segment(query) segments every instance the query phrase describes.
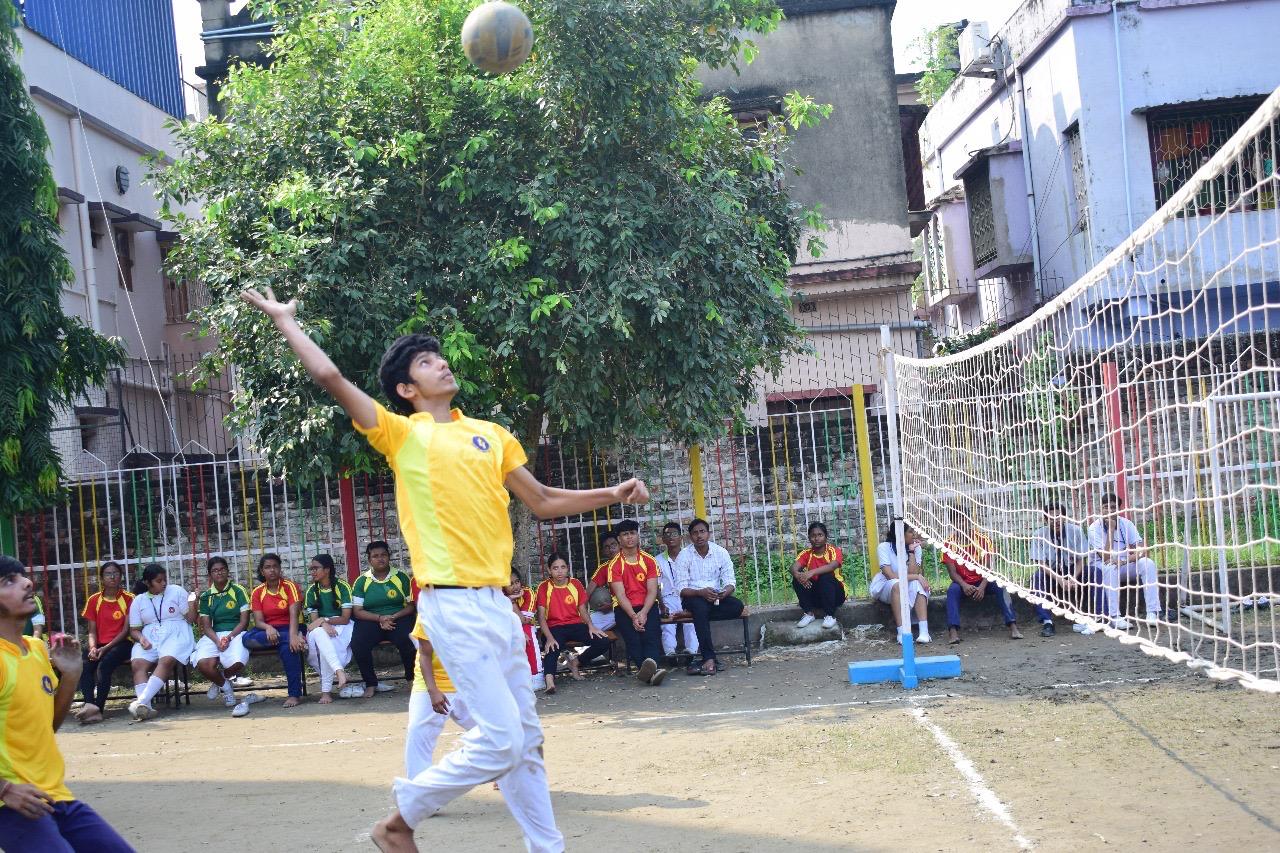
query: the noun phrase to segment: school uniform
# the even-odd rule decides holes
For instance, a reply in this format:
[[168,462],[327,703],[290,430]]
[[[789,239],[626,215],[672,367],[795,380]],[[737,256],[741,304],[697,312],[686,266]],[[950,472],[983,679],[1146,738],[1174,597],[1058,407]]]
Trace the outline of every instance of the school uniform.
[[[897,547],[890,542],[881,542],[877,549],[877,563],[879,567],[890,566],[898,577],[891,579],[878,569],[869,583],[869,594],[878,601],[892,605],[892,590],[907,573],[907,561],[899,559]],[[914,605],[916,598],[921,595],[928,595],[919,580],[910,580],[908,584],[907,599],[908,608]],[[913,550],[913,555],[918,567],[923,564],[923,547],[917,544]]]
[[1102,556],[1103,551],[1115,551],[1126,552],[1132,547],[1144,544],[1144,539],[1133,522],[1123,517],[1116,519],[1109,538],[1105,520],[1099,519],[1089,526],[1088,535],[1093,565],[1100,574],[1105,594],[1106,614],[1113,618],[1120,617],[1119,588],[1122,581],[1136,579],[1140,581],[1147,615],[1153,618],[1159,615],[1162,609],[1157,581],[1158,572],[1154,560],[1145,557],[1113,563]]
[[[238,628],[242,615],[250,611],[249,596],[244,587],[230,580],[221,590],[212,585],[200,595],[198,603],[198,614],[206,618],[219,640],[230,635]],[[238,664],[243,665],[249,661],[250,653],[244,644],[243,631],[232,637],[226,649],[221,651],[216,643],[203,633],[196,643],[195,650],[190,661],[195,664],[204,659],[217,658],[222,669],[226,670]]]
[[131,642],[128,637],[128,612],[134,596],[121,590],[113,598],[107,598],[101,591],[90,596],[80,614],[82,618],[91,623],[97,647],[102,650],[118,638],[121,640],[105,650],[96,660],[90,659],[88,644],[82,649],[83,667],[78,687],[84,701],[102,709],[110,692],[112,675],[119,666],[129,659],[131,652]]
[[272,644],[265,629],[255,627],[244,634],[244,645],[250,649],[268,649],[275,648],[286,675],[289,697],[302,697],[303,679],[301,655],[290,647],[290,629],[302,636],[305,632],[304,626],[290,620],[289,609],[294,604],[301,606],[302,598],[299,588],[291,580],[281,579],[277,588],[273,593],[264,582],[254,588],[250,598],[252,611],[263,613],[263,621],[278,632],[278,640]]
[[[1076,565],[1083,558],[1087,558],[1090,550],[1088,539],[1078,524],[1063,521],[1061,531],[1056,531],[1049,525],[1042,526],[1033,536],[1029,548],[1030,561],[1043,566],[1033,571],[1031,587],[1033,591],[1050,600],[1056,599],[1071,606],[1075,603],[1068,599],[1072,597],[1044,567],[1046,566],[1059,575],[1077,578],[1084,588],[1079,598],[1081,610],[1102,617],[1104,605],[1101,569],[1086,563],[1077,577]],[[1041,605],[1034,605],[1038,621],[1051,624],[1053,620],[1052,611]]]
[[823,573],[812,578],[807,588],[793,577],[792,584],[801,610],[809,614],[818,609],[823,610],[825,615],[834,617],[837,610],[846,600],[847,594],[841,569],[843,554],[840,548],[829,543],[819,552],[811,548],[801,551],[796,559],[802,570],[812,570],[836,561],[837,565],[833,571]]
[[584,645],[586,649],[582,656],[584,660],[590,661],[609,652],[610,642],[606,639],[591,637],[588,628],[582,621],[579,609],[587,599],[585,589],[577,579],[569,578],[563,586],[557,586],[550,580],[543,581],[537,588],[535,599],[537,608],[545,608],[547,628],[560,646],[557,650],[547,652],[542,658],[542,670],[547,675],[556,676],[558,669],[558,660],[561,653],[571,651],[575,646]]
[[522,831],[528,851],[563,851],[563,837],[555,825],[542,753],[543,736],[524,653],[524,632],[501,587],[509,582],[513,540],[507,509],[510,500],[504,477],[528,461],[523,449],[511,433],[496,424],[468,418],[455,409],[448,422],[439,423],[428,413],[400,416],[375,403],[377,423],[369,429],[354,425],[387,460],[395,475],[397,511],[415,579],[422,590],[417,597],[419,618],[476,725],[454,752],[412,779],[396,779],[395,794],[400,815],[411,828],[472,787],[507,774],[500,789]]
[[[522,618],[522,626],[526,635],[526,656],[530,666],[531,674],[535,676],[541,675],[543,670],[538,652],[536,611],[535,596],[534,590],[525,587],[516,602],[516,607]],[[533,620],[526,624],[523,619]]]
[[617,601],[609,594],[610,606],[608,610],[595,610],[591,604],[591,598],[595,597],[594,589],[599,588],[609,593],[607,576],[608,561],[599,564],[589,581],[594,592],[588,597],[589,618],[596,629],[602,631],[610,631],[616,627],[616,618],[614,610]]
[[[659,594],[663,605],[671,615],[684,610],[680,594],[681,589],[678,584],[675,573],[674,561],[664,549],[655,556],[659,571]],[[663,650],[666,655],[673,655],[678,647],[678,632],[683,635],[685,649],[692,654],[697,654],[699,649],[698,639],[692,625],[672,624],[664,624],[661,629]]]
[[[659,609],[655,603],[648,614],[643,632],[636,629],[631,617],[620,605],[615,607],[615,630],[623,637],[629,661],[638,668],[647,658],[659,661],[662,657],[661,620]],[[653,556],[640,549],[634,562],[630,561],[620,552],[607,565],[607,579],[611,589],[613,583],[621,581],[626,599],[636,613],[643,607],[647,592],[647,582],[658,577],[657,563]]]
[[52,813],[34,820],[0,804],[0,848],[11,853],[47,853],[51,851],[71,851],[87,853],[132,853],[133,848],[88,805],[75,799],[65,784],[65,765],[55,739],[53,723],[58,677],[51,664],[45,642],[24,636],[18,646],[0,639],[0,782],[34,786],[47,795],[52,802]]
[[[331,626],[337,633],[331,637],[325,626],[307,632],[308,650],[308,662],[313,669],[320,673],[321,693],[330,692],[335,674],[350,662],[352,655],[350,644],[354,629],[354,621],[349,619],[347,623]],[[337,619],[350,612],[353,607],[352,586],[338,579],[332,587],[322,589],[314,582],[307,588],[304,604],[304,612],[310,618]]]
[[[952,569],[964,583],[975,586],[981,584],[984,579],[977,569],[985,565],[993,549],[990,539],[980,532],[974,532],[965,543],[955,539],[950,539],[944,543],[941,557],[943,565]],[[960,583],[952,580],[947,593],[947,607],[948,627],[956,629],[960,628],[960,606],[967,598]],[[1005,592],[998,583],[988,580],[983,599],[994,596],[1007,626],[1016,623],[1016,616]]]
[[189,604],[187,591],[179,586],[170,583],[159,596],[147,592],[139,594],[131,603],[129,610],[129,624],[131,629],[141,629],[142,635],[152,646],[146,650],[141,643],[134,643],[131,652],[131,660],[144,660],[154,663],[163,657],[172,657],[179,663],[185,664],[190,658],[195,646],[192,628],[185,615]]
[[[432,655],[432,671],[436,686],[449,702],[449,711],[446,715],[436,712],[432,706],[424,673],[416,669],[409,704],[409,717],[405,748],[406,775],[412,779],[432,766],[435,746],[447,720],[452,719],[464,730],[474,729],[475,723],[468,711],[465,700],[459,696],[438,655]],[[429,639],[419,620],[411,632],[411,637],[420,640]]]
[[[406,679],[412,679],[416,660],[416,647],[410,636],[415,620],[411,613],[396,620],[391,630],[384,630],[378,621],[356,620],[351,637],[351,650],[366,687],[377,687],[378,677],[373,664],[373,650],[380,642],[390,642],[399,652]],[[376,579],[370,569],[359,576],[352,587],[352,604],[378,616],[392,616],[414,600],[411,581],[404,572],[392,568],[384,579]]]

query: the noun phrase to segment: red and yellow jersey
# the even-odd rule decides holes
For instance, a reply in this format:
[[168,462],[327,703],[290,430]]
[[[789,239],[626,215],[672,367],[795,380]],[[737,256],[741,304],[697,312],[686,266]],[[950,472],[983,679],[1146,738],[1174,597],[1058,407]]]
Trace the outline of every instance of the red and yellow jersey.
[[621,552],[607,564],[607,576],[609,584],[621,581],[627,599],[634,609],[643,606],[647,591],[647,580],[659,578],[659,570],[655,557],[640,549],[635,562],[628,561]]
[[546,622],[549,627],[582,622],[579,609],[587,600],[585,589],[577,579],[569,578],[564,586],[557,586],[550,580],[543,581],[538,587],[536,595],[536,606],[546,609]]
[[822,551],[816,551],[811,548],[803,550],[797,557],[797,561],[802,569],[808,570],[815,569],[833,562],[838,564],[833,573],[838,581],[845,583],[841,568],[843,561],[843,554],[840,548],[828,543]]
[[251,606],[254,611],[261,611],[267,624],[278,629],[289,627],[289,608],[291,604],[298,604],[301,610],[302,597],[298,586],[289,580],[282,579],[277,590],[273,592],[269,591],[265,583],[258,585],[253,591],[251,597]]
[[48,649],[43,641],[22,637],[22,647],[0,639],[0,781],[32,785],[45,793],[57,803],[75,799],[64,784],[65,765],[55,739],[53,727],[54,705],[58,679],[49,661]]
[[944,543],[942,551],[942,561],[944,565],[955,569],[958,576],[967,584],[979,584],[983,578],[976,569],[980,566],[985,567],[993,549],[990,539],[980,531],[975,531],[970,535],[968,544],[963,544],[956,538],[949,539]]
[[[455,693],[456,689],[443,666],[439,656],[433,653],[432,658],[432,671],[437,688],[444,693]],[[428,687],[420,666],[415,666],[415,672],[412,690],[416,692],[426,692]],[[421,621],[417,620],[411,634],[416,640],[427,640],[428,638]]]
[[96,641],[100,646],[111,642],[128,629],[128,612],[134,596],[127,592],[121,591],[113,598],[106,598],[101,591],[90,596],[81,612],[81,618],[94,623]]
[[535,612],[536,607],[535,600],[535,592],[526,586],[516,601],[516,607],[522,614],[531,615]]
[[468,418],[455,408],[449,422],[437,423],[431,414],[421,412],[408,416],[396,414],[376,403],[377,423],[371,430],[354,425],[387,460],[395,475],[396,505],[404,540],[408,548],[413,576],[419,586],[454,585],[467,587],[504,586],[510,582],[513,536],[507,509],[510,500],[504,477],[528,461],[525,452],[514,435],[495,423]]
[[607,577],[609,561],[605,561],[599,565],[590,578],[590,583],[596,587],[607,587],[608,583]]

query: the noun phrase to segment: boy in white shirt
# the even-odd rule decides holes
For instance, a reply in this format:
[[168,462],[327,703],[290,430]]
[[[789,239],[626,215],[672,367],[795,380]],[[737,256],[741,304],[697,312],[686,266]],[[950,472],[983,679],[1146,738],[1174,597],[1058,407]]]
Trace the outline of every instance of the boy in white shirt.
[[1105,494],[1102,499],[1102,516],[1089,526],[1089,544],[1095,565],[1100,570],[1106,598],[1107,615],[1115,628],[1126,630],[1129,626],[1128,621],[1120,616],[1119,587],[1122,580],[1139,579],[1142,587],[1146,615],[1144,621],[1150,625],[1157,625],[1161,612],[1156,563],[1147,556],[1143,538],[1134,523],[1120,514],[1118,498],[1113,494]]

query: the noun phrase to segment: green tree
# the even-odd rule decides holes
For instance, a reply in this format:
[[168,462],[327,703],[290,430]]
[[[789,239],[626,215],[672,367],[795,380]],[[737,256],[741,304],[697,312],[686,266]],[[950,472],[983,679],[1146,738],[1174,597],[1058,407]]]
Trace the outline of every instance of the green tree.
[[348,376],[377,397],[376,367],[389,340],[407,329],[434,332],[464,383],[459,403],[470,413],[507,422],[527,443],[536,440],[544,421],[561,434],[592,437],[600,444],[661,430],[692,438],[713,434],[751,396],[757,379],[804,346],[790,317],[786,278],[807,227],[816,235],[822,220],[792,203],[782,185],[788,131],[814,123],[829,110],[795,93],[786,99],[786,117],[744,134],[723,100],[706,99],[693,75],[699,63],[723,66],[754,50],[743,34],[769,32],[781,18],[772,0],[530,0],[522,4],[536,28],[535,56],[515,73],[495,79],[469,66],[457,38],[472,3],[465,0],[282,0],[257,3],[256,11],[279,22],[270,67],[239,67],[222,90],[226,120],[184,125],[177,134],[186,156],[156,176],[169,200],[204,199],[202,219],[173,215],[183,239],[172,257],[178,276],[203,279],[214,298],[198,319],[222,343],[209,368],[235,362],[241,384],[231,417],[233,427],[250,432],[276,466],[301,476],[380,464],[256,313],[235,299],[240,288],[271,286],[280,297],[299,297],[301,322]]
[[58,241],[57,188],[45,156],[50,142],[28,93],[17,60],[16,8],[10,2],[0,2],[0,173],[6,177],[0,184],[0,519],[51,503],[57,497],[61,461],[49,437],[58,410],[105,381],[108,370],[123,359],[119,343],[99,336],[75,318],[65,316],[60,305],[62,284],[74,281],[74,274]]
[[925,68],[921,78],[914,85],[924,105],[932,106],[941,98],[958,74],[959,62],[958,44],[959,32],[956,24],[945,24],[925,32],[913,43],[913,47],[924,56]]

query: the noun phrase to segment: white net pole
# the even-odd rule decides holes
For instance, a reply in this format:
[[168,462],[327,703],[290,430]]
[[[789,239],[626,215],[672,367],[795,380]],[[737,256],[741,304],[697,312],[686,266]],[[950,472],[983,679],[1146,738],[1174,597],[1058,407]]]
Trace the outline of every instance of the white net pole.
[[[1158,131],[1161,145],[1198,170],[1174,192],[1175,172],[1156,165],[1157,192],[1169,200],[1101,262],[1037,312],[996,337],[964,352],[928,360],[899,355],[887,360],[886,388],[895,389],[905,521],[935,543],[984,534],[995,544],[991,579],[1042,607],[1041,619],[1066,615],[1084,633],[1099,631],[1149,652],[1264,691],[1280,692],[1280,393],[1280,189],[1276,169],[1280,89],[1228,138],[1210,123],[1193,120]],[[1217,147],[1216,153],[1199,165],[1198,152]]]

